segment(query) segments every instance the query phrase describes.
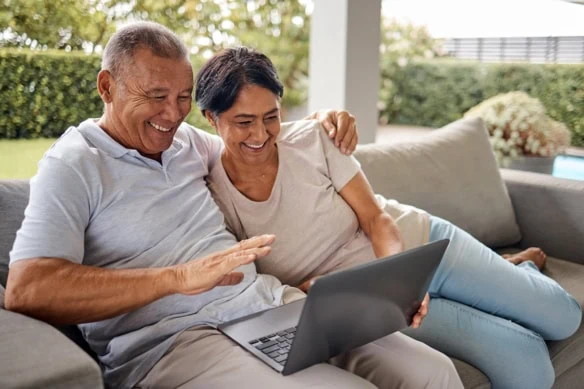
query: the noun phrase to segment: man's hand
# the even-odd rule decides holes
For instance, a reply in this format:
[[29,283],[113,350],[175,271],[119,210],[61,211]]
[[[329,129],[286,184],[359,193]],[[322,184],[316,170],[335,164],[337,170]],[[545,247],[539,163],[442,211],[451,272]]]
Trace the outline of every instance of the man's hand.
[[428,307],[430,298],[428,293],[427,292],[422,302],[418,311],[414,317],[413,318],[411,326],[413,328],[417,328],[421,325],[423,320],[427,314],[428,312]]
[[317,119],[328,133],[330,138],[334,141],[335,146],[339,148],[343,154],[349,155],[353,153],[358,142],[358,135],[355,122],[355,117],[345,110],[320,110],[311,114],[305,119]]
[[274,242],[276,236],[272,235],[262,235],[250,239],[239,242],[238,244],[226,250],[212,254],[200,259],[193,260],[177,266],[176,271],[178,281],[177,284],[177,293],[192,295],[204,292],[218,286],[234,285],[242,281],[243,277],[243,273],[233,271],[239,266],[251,263],[258,258],[268,255],[272,249],[268,245]]

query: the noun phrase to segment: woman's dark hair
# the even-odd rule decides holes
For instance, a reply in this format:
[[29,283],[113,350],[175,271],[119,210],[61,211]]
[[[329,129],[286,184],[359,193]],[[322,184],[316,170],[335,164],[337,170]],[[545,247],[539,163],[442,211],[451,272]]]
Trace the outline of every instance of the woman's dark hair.
[[246,85],[253,84],[268,89],[279,97],[283,97],[283,86],[271,61],[267,56],[253,49],[242,46],[238,47],[225,49],[214,56],[207,62],[197,74],[195,100],[203,115],[208,111],[215,117],[230,108],[234,103],[240,90]]

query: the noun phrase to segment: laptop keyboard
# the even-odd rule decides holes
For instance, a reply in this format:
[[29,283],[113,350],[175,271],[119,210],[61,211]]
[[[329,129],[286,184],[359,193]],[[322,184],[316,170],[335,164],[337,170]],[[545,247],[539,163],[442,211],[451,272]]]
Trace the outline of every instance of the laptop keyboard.
[[292,327],[284,330],[252,340],[248,343],[281,365],[285,365],[292,342],[295,336],[296,327]]

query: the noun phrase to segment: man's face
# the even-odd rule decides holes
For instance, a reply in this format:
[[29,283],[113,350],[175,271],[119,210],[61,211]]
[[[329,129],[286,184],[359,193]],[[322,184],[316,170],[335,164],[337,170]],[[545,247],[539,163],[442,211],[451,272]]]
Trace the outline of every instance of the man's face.
[[112,82],[111,95],[111,102],[108,106],[106,122],[106,130],[118,142],[128,148],[135,149],[145,156],[153,159],[160,160],[162,152],[170,147],[174,136],[179,126],[191,110],[193,83],[193,74],[190,62],[186,59],[170,59],[156,56],[148,49],[139,49],[134,53],[133,62],[128,63],[116,80]]

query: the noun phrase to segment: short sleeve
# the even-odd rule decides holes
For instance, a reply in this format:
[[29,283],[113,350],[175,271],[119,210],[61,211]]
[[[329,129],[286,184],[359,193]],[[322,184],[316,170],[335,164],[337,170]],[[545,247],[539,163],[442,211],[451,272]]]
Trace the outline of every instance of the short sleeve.
[[30,181],[30,196],[23,223],[17,234],[10,256],[10,263],[23,259],[42,257],[62,258],[81,264],[84,256],[84,240],[85,230],[89,222],[90,210],[89,190],[81,176],[61,160],[50,156],[46,156],[40,161],[37,175]]
[[196,148],[210,172],[216,162],[220,156],[224,146],[222,139],[217,135],[208,133],[202,130],[196,128],[189,125],[190,134],[193,138],[193,141]]
[[360,163],[352,156],[347,156],[341,153],[339,149],[328,136],[320,124],[315,128],[319,132],[319,136],[325,156],[331,181],[336,191],[340,192],[345,185],[360,171]]

